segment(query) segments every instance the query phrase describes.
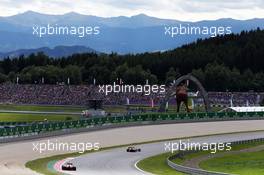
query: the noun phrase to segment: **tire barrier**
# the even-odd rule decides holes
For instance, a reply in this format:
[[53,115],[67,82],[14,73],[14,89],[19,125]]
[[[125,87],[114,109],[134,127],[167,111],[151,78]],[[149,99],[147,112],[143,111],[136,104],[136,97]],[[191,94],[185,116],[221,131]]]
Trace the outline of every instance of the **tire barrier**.
[[[231,175],[227,173],[226,173],[210,171],[202,170],[204,169],[193,168],[185,166],[172,162],[172,160],[176,159],[177,157],[181,157],[191,153],[197,152],[199,151],[186,151],[184,152],[178,153],[172,156],[168,157],[166,161],[168,166],[169,166],[177,171],[179,171],[187,174],[196,175]],[[245,144],[256,142],[263,142],[264,144],[264,138],[260,138],[256,139],[246,140],[236,141],[231,143],[232,145]]]
[[169,123],[196,122],[210,121],[243,120],[264,119],[264,112],[223,112],[219,113],[215,112],[208,113],[166,113],[168,114],[160,113],[153,113],[138,115],[119,116],[113,117],[101,117],[70,121],[54,122],[24,123],[7,122],[3,124],[7,124],[0,126],[0,140],[8,138],[9,141],[12,138],[25,137],[39,135],[56,131],[63,131],[60,133],[67,132],[65,133],[75,132],[75,130],[90,128],[100,128],[108,126],[115,127],[136,125],[157,124]]

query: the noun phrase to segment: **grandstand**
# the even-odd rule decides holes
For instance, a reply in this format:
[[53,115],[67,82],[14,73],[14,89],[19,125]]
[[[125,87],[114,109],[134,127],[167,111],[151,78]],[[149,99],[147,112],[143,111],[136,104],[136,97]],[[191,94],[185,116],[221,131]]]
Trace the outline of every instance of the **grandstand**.
[[[158,105],[165,94],[152,94],[149,96],[139,93],[111,93],[107,96],[98,92],[99,91],[98,86],[92,85],[59,85],[37,84],[19,84],[5,83],[0,85],[0,103],[7,104],[26,104],[59,105],[80,105],[84,106],[88,104],[87,99],[102,99],[105,105],[123,105],[127,104],[127,98],[130,104],[149,105],[152,103],[152,98],[155,105]],[[208,92],[209,99],[211,105],[219,105],[223,107],[231,107],[230,101],[232,98],[232,106],[259,106],[260,102],[264,99],[264,93],[250,92]],[[203,100],[198,94],[198,97],[194,99],[194,104],[199,105],[203,104]],[[170,105],[175,105],[176,101],[172,98],[169,102]]]

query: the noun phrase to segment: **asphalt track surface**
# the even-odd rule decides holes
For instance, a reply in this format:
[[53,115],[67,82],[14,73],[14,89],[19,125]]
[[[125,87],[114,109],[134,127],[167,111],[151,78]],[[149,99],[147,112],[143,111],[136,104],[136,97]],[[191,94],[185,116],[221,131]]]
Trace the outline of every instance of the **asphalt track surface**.
[[[244,132],[260,130],[264,130],[264,120],[253,120],[247,121],[228,121],[208,122],[188,123],[166,124],[158,125],[138,126],[119,128],[104,130],[72,134],[70,135],[58,136],[50,138],[44,138],[36,140],[28,140],[12,143],[0,144],[0,174],[9,175],[31,175],[36,173],[25,167],[25,163],[31,160],[65,153],[69,151],[49,151],[41,153],[33,151],[33,143],[40,142],[46,142],[47,140],[61,142],[65,143],[70,142],[80,143],[81,142],[99,142],[101,147],[106,147],[136,143],[140,143],[149,141],[188,137],[201,136],[205,135],[220,134],[235,132]],[[116,170],[112,166],[119,164],[123,166],[117,171],[126,171],[128,168],[134,172],[138,172],[134,170],[134,162],[146,156],[159,153],[156,150],[154,154],[152,150],[149,151],[142,145],[142,153],[130,154],[126,154],[124,148],[115,150],[120,153],[116,155],[112,155],[112,150],[101,152],[110,154],[110,157],[100,153],[92,159],[97,162],[93,167],[89,168],[91,162],[81,162],[86,164],[85,165],[84,169],[90,172],[98,171],[99,174],[106,171],[104,169],[108,167],[109,173]],[[121,161],[117,163],[111,163],[115,160],[122,159],[122,161],[126,161],[121,156],[125,155],[131,164],[122,163]],[[104,161],[99,158],[109,158],[106,164],[100,165],[100,161]],[[83,156],[90,160],[89,154]],[[158,151],[163,148],[157,147]],[[99,172],[99,168],[103,168]],[[86,172],[85,174],[90,174]],[[251,138],[252,133],[250,135]],[[147,155],[140,155],[145,154]]]
[[[141,148],[142,152],[130,153],[126,153],[126,147],[119,148],[98,152],[84,155],[76,158],[70,161],[77,167],[77,171],[68,174],[81,175],[93,174],[100,175],[137,175],[148,174],[141,171],[135,166],[138,161],[151,156],[163,153],[169,150],[165,151],[165,143],[169,142],[159,142],[157,143],[146,144],[135,146]],[[264,138],[264,131],[260,132],[248,133],[227,134],[221,135],[209,136],[186,139],[181,140],[185,142],[202,143],[207,143],[228,142],[244,140],[252,139],[257,138]],[[168,141],[174,143],[179,142],[179,140],[175,140],[173,141]]]

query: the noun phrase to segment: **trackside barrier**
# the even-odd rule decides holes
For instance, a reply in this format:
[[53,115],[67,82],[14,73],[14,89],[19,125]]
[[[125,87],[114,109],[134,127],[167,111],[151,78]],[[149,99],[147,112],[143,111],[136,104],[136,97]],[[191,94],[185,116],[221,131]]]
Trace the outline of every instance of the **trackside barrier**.
[[[172,156],[168,157],[166,161],[167,163],[167,165],[176,170],[184,173],[198,175],[231,175],[227,173],[216,172],[212,171],[208,171],[201,169],[193,168],[185,166],[172,162],[172,160],[176,159],[178,157],[184,155],[182,156],[192,153],[197,152],[199,151],[183,151],[185,152],[178,153]],[[231,142],[232,145],[242,144],[246,144],[256,142],[264,142],[264,138],[257,138],[259,139],[243,140],[239,141]],[[180,154],[182,155],[179,155]]]
[[21,137],[29,135],[33,135],[42,134],[47,132],[60,131],[73,131],[74,129],[99,127],[106,126],[125,126],[133,124],[135,125],[150,124],[170,123],[183,122],[191,122],[208,121],[231,120],[241,120],[260,119],[264,119],[264,112],[223,112],[219,113],[215,112],[211,112],[209,113],[173,113],[169,114],[157,113],[153,113],[137,115],[120,116],[112,117],[91,118],[87,119],[79,120],[58,122],[36,123],[13,123],[7,122],[6,125],[12,125],[12,127],[0,126],[0,139],[10,138],[15,137],[13,138]]
[[169,166],[174,169],[181,172],[189,174],[200,175],[231,175],[229,174],[217,172],[208,171],[200,169],[192,168],[188,167],[173,163],[171,160],[170,161],[168,157],[167,162],[168,166]]

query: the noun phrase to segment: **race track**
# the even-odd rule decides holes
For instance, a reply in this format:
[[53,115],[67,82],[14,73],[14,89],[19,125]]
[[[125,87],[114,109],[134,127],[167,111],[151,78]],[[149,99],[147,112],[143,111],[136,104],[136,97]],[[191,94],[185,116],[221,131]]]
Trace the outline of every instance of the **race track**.
[[[80,143],[78,142],[100,142],[101,147],[105,147],[150,141],[176,138],[189,137],[236,132],[243,132],[260,130],[264,130],[264,120],[253,120],[247,121],[226,121],[210,122],[188,123],[167,124],[159,125],[137,126],[104,130],[89,132],[53,137],[48,139],[51,141],[70,142]],[[47,140],[48,138],[44,138],[39,140],[29,141],[29,140],[20,142],[4,144],[0,144],[0,168],[1,174],[10,175],[31,175],[35,173],[24,166],[27,161],[58,154],[68,153],[64,151],[59,152],[57,151],[52,151],[41,153],[33,151],[33,142],[42,142]],[[134,160],[130,160],[130,155],[128,160],[134,163],[137,160],[141,158],[140,154],[136,154],[131,157]],[[115,166],[111,163],[104,165],[107,166]],[[125,170],[130,167],[124,166]],[[122,149],[119,153],[123,154]],[[116,159],[120,158],[117,154]],[[146,149],[142,152],[145,154]],[[109,160],[110,163],[113,160]]]
[[[132,153],[126,153],[126,147],[114,149],[93,153],[78,157],[70,161],[77,167],[77,171],[69,173],[67,174],[80,175],[94,174],[99,175],[140,175],[145,174],[137,169],[135,166],[136,162],[150,156],[160,154],[165,152],[165,142],[154,143],[141,145],[137,146],[137,147],[141,148],[142,152]],[[220,135],[210,136],[195,138],[190,139],[190,142],[201,143],[206,143],[227,142],[238,141],[242,139],[244,140],[256,138],[264,138],[264,131],[259,132],[249,133],[241,133]],[[172,141],[177,142],[178,140]]]

